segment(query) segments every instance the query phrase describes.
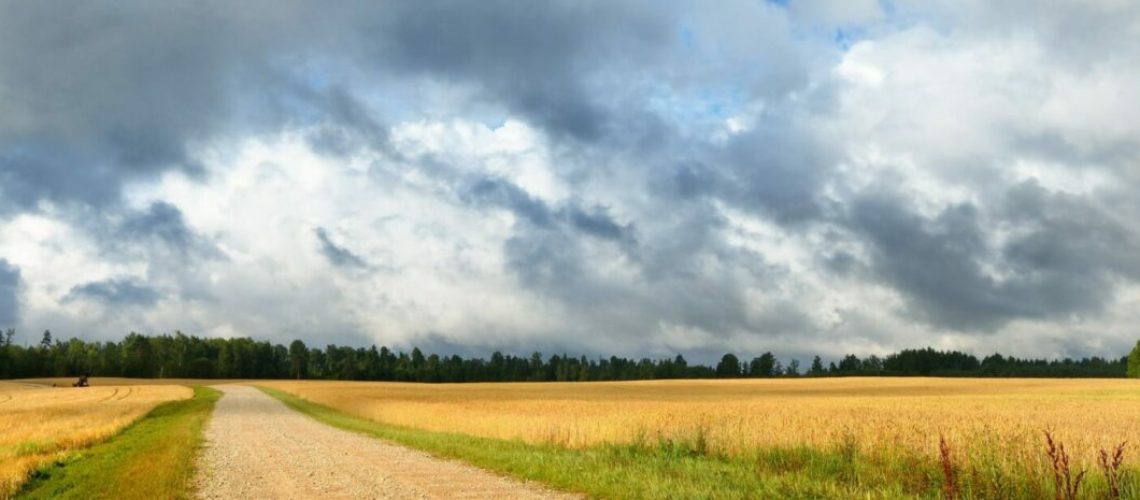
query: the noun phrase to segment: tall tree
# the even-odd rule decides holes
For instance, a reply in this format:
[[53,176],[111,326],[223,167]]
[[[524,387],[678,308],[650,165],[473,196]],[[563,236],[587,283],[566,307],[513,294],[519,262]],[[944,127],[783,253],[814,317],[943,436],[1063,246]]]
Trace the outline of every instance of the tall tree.
[[771,377],[776,375],[776,363],[775,356],[770,352],[765,352],[759,357],[753,358],[749,365],[749,376],[754,377]]
[[825,370],[823,366],[821,358],[817,354],[813,359],[808,372],[809,375],[818,376],[825,374]]
[[122,365],[123,375],[127,377],[145,378],[154,376],[152,368],[154,359],[152,345],[148,337],[132,332],[124,340],[122,346]]
[[1127,375],[1134,378],[1140,378],[1140,341],[1137,341],[1137,343],[1128,356]]
[[800,375],[799,371],[800,363],[798,359],[792,359],[786,367],[785,374],[789,376],[796,376]]
[[299,379],[305,378],[307,372],[309,351],[304,342],[298,339],[293,341],[289,346],[290,378]]
[[724,378],[735,378],[741,376],[741,369],[739,360],[733,353],[726,353],[717,365],[716,370],[717,377]]

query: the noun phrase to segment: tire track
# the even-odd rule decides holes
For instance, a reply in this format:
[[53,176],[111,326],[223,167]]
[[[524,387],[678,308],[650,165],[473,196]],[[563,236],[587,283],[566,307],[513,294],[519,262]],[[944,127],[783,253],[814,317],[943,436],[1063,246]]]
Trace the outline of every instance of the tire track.
[[114,398],[116,399],[114,400],[121,401],[128,397],[133,393],[134,389],[133,387],[127,387],[127,389],[123,394],[122,396]]
[[118,388],[113,388],[113,392],[109,395],[97,401],[100,402],[105,402],[110,400],[116,396],[118,394],[119,390]]

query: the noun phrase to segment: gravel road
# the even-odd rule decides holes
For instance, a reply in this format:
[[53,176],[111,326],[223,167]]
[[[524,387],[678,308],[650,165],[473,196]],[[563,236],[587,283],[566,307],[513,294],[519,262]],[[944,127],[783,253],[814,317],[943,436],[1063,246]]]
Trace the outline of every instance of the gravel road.
[[524,498],[547,499],[576,497],[496,475],[460,462],[435,458],[425,453],[328,426],[300,414],[254,388],[246,386],[218,386],[225,394],[218,402],[205,433],[207,443],[200,460],[196,483],[201,497],[209,499],[330,498],[378,498],[393,499],[416,498]]

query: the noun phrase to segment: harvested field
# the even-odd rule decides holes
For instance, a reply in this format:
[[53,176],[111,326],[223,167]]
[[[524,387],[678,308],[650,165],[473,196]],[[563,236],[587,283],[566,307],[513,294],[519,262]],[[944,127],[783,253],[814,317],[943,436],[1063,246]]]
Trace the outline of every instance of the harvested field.
[[0,382],[0,498],[12,495],[35,469],[51,462],[67,458],[73,452],[104,440],[140,418],[161,402],[190,398],[193,392],[187,387],[171,385],[104,386],[83,388],[39,386],[21,382]]
[[[163,385],[198,386],[249,382],[244,380],[232,379],[198,379],[176,378],[155,378],[151,379],[143,378],[108,377],[90,377],[89,382],[91,387],[103,386]],[[11,383],[22,384],[32,387],[49,387],[53,386],[60,387],[70,387],[72,383],[76,381],[76,377],[43,377],[41,378],[31,378],[12,380]]]

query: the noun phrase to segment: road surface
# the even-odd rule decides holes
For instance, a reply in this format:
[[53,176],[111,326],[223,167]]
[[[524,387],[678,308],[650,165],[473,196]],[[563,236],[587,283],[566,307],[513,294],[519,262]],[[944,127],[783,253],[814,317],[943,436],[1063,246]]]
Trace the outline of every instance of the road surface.
[[578,497],[500,476],[457,461],[439,459],[422,452],[331,427],[291,410],[279,401],[250,386],[229,385],[217,387],[224,392],[205,431],[206,446],[200,458],[196,483],[200,497],[208,499],[331,498],[402,498],[555,499]]

